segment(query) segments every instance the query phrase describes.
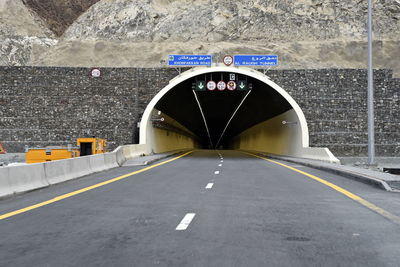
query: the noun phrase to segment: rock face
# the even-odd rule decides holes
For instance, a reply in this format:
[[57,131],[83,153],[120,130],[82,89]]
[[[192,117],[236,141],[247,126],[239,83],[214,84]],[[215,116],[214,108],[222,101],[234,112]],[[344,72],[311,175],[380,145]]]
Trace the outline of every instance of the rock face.
[[54,32],[57,36],[61,36],[68,27],[83,13],[92,5],[100,0],[56,0],[58,1],[51,0],[23,0],[23,3],[30,8],[39,16],[43,19],[50,30]]
[[[121,0],[114,1],[101,1],[82,16],[67,31],[65,38],[70,39],[87,39],[126,40],[138,42],[160,41],[181,42],[196,40],[203,42],[235,41],[256,42],[260,41],[275,42],[308,41],[325,40],[340,38],[365,39],[367,1],[302,0],[298,1],[286,0],[270,0],[242,1],[220,0],[216,1],[200,0],[139,0],[135,1]],[[376,13],[375,28],[376,35],[380,40],[393,37],[400,32],[400,3],[395,0],[379,0],[375,6]]]
[[[218,59],[224,54],[247,53],[274,53],[279,55],[281,64],[278,68],[366,68],[366,37],[367,1],[307,0],[245,0],[241,1],[221,0],[112,0],[89,1],[77,0],[24,0],[27,5],[43,18],[54,32],[60,34],[62,29],[67,29],[55,45],[51,44],[45,53],[21,61],[33,65],[89,66],[158,67],[168,54],[191,53],[212,54]],[[400,58],[400,0],[376,0],[374,4],[375,68],[391,68],[400,73],[400,63],[396,59]],[[48,7],[44,6],[46,2],[54,3]],[[12,0],[16,4],[22,0]],[[71,19],[77,19],[70,25]]]
[[42,20],[31,13],[29,9],[25,7],[21,1],[9,0],[0,0],[0,65],[26,65],[32,60],[36,60],[36,56],[43,54],[43,52],[48,50],[50,46],[54,46],[57,42],[54,37],[51,31],[45,27]]

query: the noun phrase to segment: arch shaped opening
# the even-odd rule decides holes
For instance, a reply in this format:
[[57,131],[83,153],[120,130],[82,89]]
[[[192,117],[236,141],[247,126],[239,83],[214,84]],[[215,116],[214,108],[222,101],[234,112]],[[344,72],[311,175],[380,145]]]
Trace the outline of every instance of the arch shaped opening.
[[[260,72],[250,69],[226,67],[212,67],[210,68],[197,68],[184,72],[174,79],[153,98],[144,112],[140,126],[140,144],[146,144],[148,153],[152,152],[157,153],[188,148],[225,149],[233,149],[257,151],[280,155],[322,159],[330,161],[338,161],[327,148],[310,148],[307,123],[304,115],[299,106],[287,92]],[[231,74],[235,74],[235,82],[246,81],[247,85],[252,85],[252,90],[248,86],[246,90],[234,90],[194,91],[192,85],[199,81],[227,81],[231,80]]]

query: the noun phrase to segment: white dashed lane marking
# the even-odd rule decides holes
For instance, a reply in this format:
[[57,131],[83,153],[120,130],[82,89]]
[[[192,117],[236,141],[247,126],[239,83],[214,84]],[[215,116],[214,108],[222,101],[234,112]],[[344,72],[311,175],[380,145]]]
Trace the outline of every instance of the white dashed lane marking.
[[208,183],[206,187],[204,188],[208,189],[212,189],[212,188],[214,184],[215,183]]
[[185,216],[180,223],[176,228],[177,232],[178,231],[186,230],[191,222],[195,216],[195,213],[189,213],[185,215]]
[[215,171],[214,174],[219,174],[221,172],[219,171]]
[[223,165],[221,164],[217,165],[220,167]]

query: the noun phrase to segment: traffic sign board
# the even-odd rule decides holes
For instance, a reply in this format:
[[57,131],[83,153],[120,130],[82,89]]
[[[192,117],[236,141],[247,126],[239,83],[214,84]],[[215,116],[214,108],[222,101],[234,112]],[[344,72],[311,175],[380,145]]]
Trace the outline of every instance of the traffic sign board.
[[236,80],[236,76],[235,73],[231,73],[229,74],[230,80],[234,80],[232,81]]
[[238,86],[237,84],[238,90],[247,90],[247,81],[245,80],[241,80],[239,81],[238,82]]
[[206,82],[204,81],[197,81],[196,84],[196,88],[194,88],[198,91],[205,91],[206,89]]
[[223,62],[226,66],[228,66],[232,65],[232,64],[234,60],[232,56],[228,55],[226,55],[225,57],[224,55]]
[[218,90],[222,91],[226,89],[226,83],[223,81],[219,81],[217,85]]
[[216,83],[213,81],[209,81],[207,84],[207,89],[211,91],[215,90],[216,88]]
[[235,81],[229,81],[227,84],[227,89],[232,91],[236,89],[237,86]]
[[234,62],[235,66],[274,66],[278,65],[278,56],[276,55],[235,55],[234,58]]
[[92,68],[91,71],[91,76],[96,78],[101,76],[101,70],[98,68]]
[[212,62],[212,56],[210,55],[169,55],[168,58],[168,65],[171,66],[211,66]]

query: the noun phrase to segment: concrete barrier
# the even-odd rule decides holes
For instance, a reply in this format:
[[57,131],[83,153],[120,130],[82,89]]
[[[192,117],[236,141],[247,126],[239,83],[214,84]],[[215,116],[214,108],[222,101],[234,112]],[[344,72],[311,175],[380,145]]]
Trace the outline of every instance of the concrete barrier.
[[7,167],[0,167],[0,197],[8,196],[13,194],[13,192],[11,189],[11,187],[9,181],[9,168]]
[[105,153],[104,156],[104,162],[106,169],[110,169],[112,168],[119,167],[118,162],[117,164],[117,160],[116,153],[115,152],[111,152],[109,153]]
[[135,157],[137,157],[145,153],[146,149],[146,145],[144,144],[137,144],[133,145],[128,145],[120,146],[116,149],[114,151],[116,154],[117,162],[119,166],[122,166],[124,162]]
[[69,174],[70,174],[75,178],[87,175],[92,173],[92,171],[90,167],[90,156],[82,156],[84,157],[80,157],[66,160],[70,165]]
[[120,166],[127,160],[140,155],[144,153],[146,145],[127,145],[118,147],[114,152],[108,153],[54,161],[43,163],[30,164],[17,166],[0,167],[0,197],[28,191],[45,187],[80,177]]
[[74,178],[70,171],[71,167],[71,165],[70,161],[66,160],[56,160],[58,161],[53,161],[45,163],[44,162],[45,175],[50,185],[55,184],[69,180]]
[[123,150],[123,146],[120,146],[116,149],[115,149],[113,153],[117,154],[116,155],[116,161],[119,166],[122,166],[125,161],[127,160],[125,156],[124,155]]
[[45,175],[44,163],[37,163],[33,164],[18,166],[13,166],[9,167],[9,181],[11,190],[15,193],[25,192],[28,191],[45,187],[49,185]]
[[90,167],[92,172],[98,172],[106,170],[105,162],[104,158],[104,154],[99,154],[95,155],[89,156]]

